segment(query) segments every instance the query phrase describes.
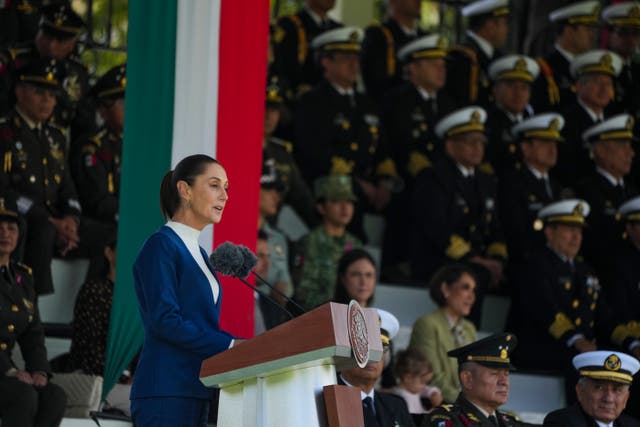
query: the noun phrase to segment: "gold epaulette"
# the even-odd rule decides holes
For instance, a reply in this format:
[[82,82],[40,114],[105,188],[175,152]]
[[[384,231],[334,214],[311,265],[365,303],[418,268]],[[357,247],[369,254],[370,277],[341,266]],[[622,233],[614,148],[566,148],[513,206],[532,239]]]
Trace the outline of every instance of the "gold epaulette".
[[559,339],[567,332],[575,328],[574,324],[567,315],[559,311],[555,316],[553,323],[549,326],[549,332],[555,339]]
[[387,75],[390,77],[395,74],[396,66],[395,41],[393,35],[389,29],[382,24],[378,23],[373,23],[368,27],[373,28],[379,28],[383,35],[386,41],[387,45],[386,53],[387,71]]
[[30,275],[32,275],[32,268],[25,264],[18,262],[17,261],[16,266],[26,272]]
[[507,247],[504,243],[500,242],[495,242],[490,244],[486,250],[487,256],[500,258],[504,260],[508,259],[508,254]]
[[471,48],[467,46],[461,45],[454,45],[449,48],[449,52],[460,52],[467,56],[470,60],[469,94],[470,102],[476,102],[478,95],[478,85],[479,67],[477,55],[475,51]]
[[292,142],[288,141],[278,138],[274,137],[270,138],[270,142],[272,142],[277,145],[280,146],[285,149],[288,153],[292,153],[293,149],[293,145]]
[[295,25],[298,37],[298,61],[300,64],[304,64],[308,53],[308,49],[307,44],[308,44],[307,37],[305,30],[303,26],[302,22],[298,16],[294,15],[289,15],[288,17]]
[[459,235],[453,234],[450,238],[450,242],[448,247],[446,248],[445,253],[449,258],[456,260],[460,259],[470,252],[471,248],[471,244]]
[[540,57],[536,57],[535,59],[539,65],[541,71],[546,80],[548,89],[548,93],[549,101],[551,105],[555,105],[559,104],[560,100],[560,95],[559,90],[557,84],[553,75],[553,71],[551,67],[546,60]]

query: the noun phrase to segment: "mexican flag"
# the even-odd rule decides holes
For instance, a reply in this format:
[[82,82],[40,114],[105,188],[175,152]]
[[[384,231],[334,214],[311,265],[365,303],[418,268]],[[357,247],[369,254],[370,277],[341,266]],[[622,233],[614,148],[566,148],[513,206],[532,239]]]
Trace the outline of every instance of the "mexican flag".
[[[107,394],[142,345],[143,334],[133,285],[132,264],[144,240],[164,223],[159,206],[159,189],[162,176],[185,156],[197,153],[207,154],[219,160],[226,169],[230,184],[229,198],[222,222],[213,229],[206,229],[202,239],[208,250],[227,240],[253,247],[256,241],[259,182],[261,162],[269,12],[268,0],[239,1],[235,0],[148,0],[129,2],[129,25],[126,105],[117,254],[117,271],[107,351],[103,395]],[[224,295],[222,313],[223,328],[237,336],[251,337],[253,333],[253,293],[234,279],[222,279]]]

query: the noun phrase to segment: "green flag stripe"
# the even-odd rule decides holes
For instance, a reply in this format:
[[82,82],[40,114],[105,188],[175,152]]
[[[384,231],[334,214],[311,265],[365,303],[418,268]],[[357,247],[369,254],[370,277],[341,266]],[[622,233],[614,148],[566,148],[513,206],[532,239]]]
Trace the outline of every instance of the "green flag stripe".
[[111,389],[140,347],[143,337],[133,283],[132,264],[144,240],[164,222],[159,209],[159,184],[164,173],[170,168],[173,127],[175,52],[177,12],[177,2],[172,0],[129,1],[129,18],[126,111],[124,138],[117,255],[117,269],[105,366],[103,396]]

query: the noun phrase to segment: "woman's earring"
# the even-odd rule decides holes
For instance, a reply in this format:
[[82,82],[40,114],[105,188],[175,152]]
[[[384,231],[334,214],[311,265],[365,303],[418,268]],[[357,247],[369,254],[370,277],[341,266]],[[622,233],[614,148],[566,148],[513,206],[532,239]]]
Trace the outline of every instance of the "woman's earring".
[[185,207],[187,208],[185,209],[190,209],[191,207],[191,205],[190,200],[187,200],[186,203]]

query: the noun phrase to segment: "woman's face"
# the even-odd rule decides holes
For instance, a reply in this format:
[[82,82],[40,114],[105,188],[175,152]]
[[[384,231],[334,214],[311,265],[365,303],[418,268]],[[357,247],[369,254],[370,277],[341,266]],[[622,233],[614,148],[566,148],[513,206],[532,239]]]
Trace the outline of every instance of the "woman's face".
[[228,181],[226,173],[223,167],[217,163],[210,163],[206,168],[204,172],[196,177],[192,186],[190,186],[187,192],[188,200],[195,219],[203,227],[211,223],[216,224],[221,220],[224,208],[228,199]]
[[476,283],[473,277],[467,273],[463,273],[458,280],[448,285],[443,283],[442,287],[443,295],[445,296],[446,306],[449,311],[458,316],[463,317],[468,316],[475,301],[475,293]]
[[350,298],[354,299],[362,306],[366,306],[366,303],[373,294],[375,290],[376,272],[375,266],[368,259],[362,258],[349,265],[342,279],[342,283],[345,288],[347,294]]
[[6,256],[11,254],[15,249],[17,244],[19,233],[18,225],[14,221],[0,220],[0,256]]

